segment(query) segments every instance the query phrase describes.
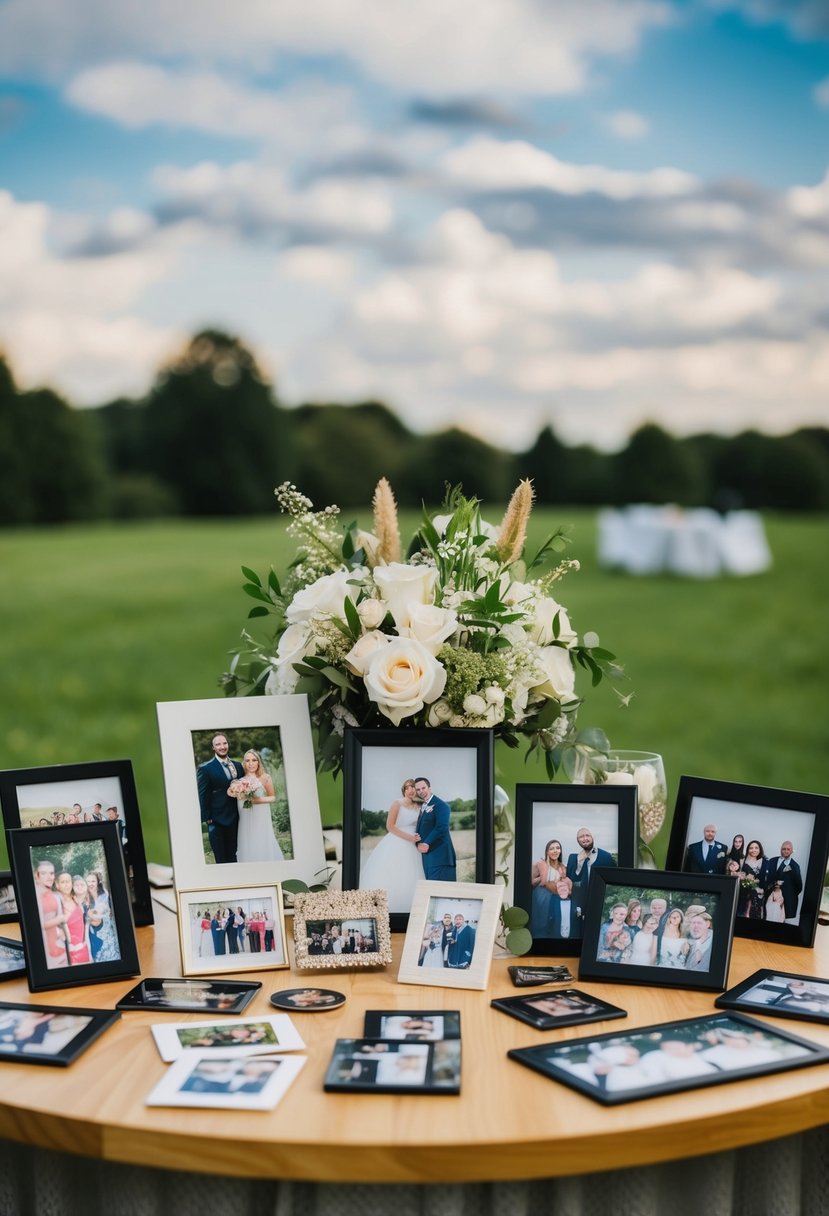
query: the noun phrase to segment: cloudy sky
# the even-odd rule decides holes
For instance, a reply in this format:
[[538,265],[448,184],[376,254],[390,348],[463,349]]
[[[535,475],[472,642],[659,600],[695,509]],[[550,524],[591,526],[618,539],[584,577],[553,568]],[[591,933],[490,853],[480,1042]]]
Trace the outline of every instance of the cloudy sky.
[[416,430],[434,430],[453,422],[511,448],[525,448],[548,422],[568,441],[615,447],[642,421],[655,420],[677,433],[756,426],[776,433],[829,416],[829,4],[822,0],[238,0],[0,0],[0,339],[21,385],[52,384],[81,406],[147,390],[157,368],[201,326],[225,327],[251,345],[284,401],[384,399]]

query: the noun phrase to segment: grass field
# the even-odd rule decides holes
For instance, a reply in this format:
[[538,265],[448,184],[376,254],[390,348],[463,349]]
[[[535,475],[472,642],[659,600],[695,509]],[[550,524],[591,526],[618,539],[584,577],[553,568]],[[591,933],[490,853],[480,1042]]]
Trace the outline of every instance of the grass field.
[[[240,564],[283,572],[292,554],[280,516],[267,519],[62,528],[0,533],[0,664],[4,675],[0,717],[0,768],[10,768],[123,758],[133,760],[149,858],[169,860],[155,702],[221,696],[217,680],[241,632],[250,602],[241,592]],[[682,773],[829,793],[828,705],[829,645],[827,638],[829,518],[767,518],[767,529],[774,556],[774,569],[760,577],[693,582],[667,577],[634,578],[607,574],[596,567],[594,512],[563,510],[533,516],[535,540],[557,523],[570,524],[581,569],[558,586],[578,632],[591,629],[624,661],[629,679],[621,690],[634,696],[625,710],[610,687],[578,686],[587,699],[579,723],[603,725],[615,746],[660,751],[665,758],[670,802]],[[497,749],[498,781],[509,790],[517,780],[544,780],[542,767]],[[338,821],[342,786],[325,777],[319,783],[326,821]]]

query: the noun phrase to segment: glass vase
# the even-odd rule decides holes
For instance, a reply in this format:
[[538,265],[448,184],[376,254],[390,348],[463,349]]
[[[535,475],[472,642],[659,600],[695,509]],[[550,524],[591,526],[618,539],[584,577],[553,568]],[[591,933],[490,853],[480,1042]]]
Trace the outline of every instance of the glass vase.
[[663,759],[659,753],[615,748],[606,754],[594,753],[584,763],[576,778],[577,783],[596,784],[637,784],[638,790],[639,865],[645,868],[658,868],[651,845],[665,824],[667,811],[667,789]]

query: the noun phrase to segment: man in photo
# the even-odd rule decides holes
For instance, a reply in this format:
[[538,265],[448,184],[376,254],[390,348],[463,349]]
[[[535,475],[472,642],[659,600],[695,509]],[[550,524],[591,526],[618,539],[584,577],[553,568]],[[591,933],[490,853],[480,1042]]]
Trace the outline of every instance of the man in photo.
[[712,874],[721,875],[725,873],[727,857],[727,846],[716,839],[717,830],[715,824],[707,824],[703,830],[703,840],[692,843],[687,848],[683,868],[686,872],[702,874]]
[[685,960],[686,969],[697,971],[708,971],[710,967],[710,959],[713,940],[712,929],[712,920],[708,912],[699,912],[692,917],[689,923],[690,949]]
[[576,837],[580,852],[569,854],[566,866],[566,875],[571,881],[574,886],[581,883],[588,883],[593,866],[615,866],[611,853],[596,846],[592,832],[588,828],[583,827],[578,830]]
[[418,776],[415,780],[415,792],[422,805],[417,822],[415,832],[419,839],[415,847],[422,855],[424,877],[431,880],[456,881],[457,866],[456,855],[449,831],[450,807],[447,803],[433,794],[429,778]]
[[448,948],[446,965],[452,969],[468,969],[471,963],[475,946],[476,932],[466,921],[462,913],[457,913],[454,918],[454,929],[452,939],[449,944]]
[[228,740],[224,734],[219,733],[212,738],[213,758],[197,767],[197,782],[201,819],[207,826],[209,842],[217,864],[235,863],[237,859],[237,846],[239,815],[236,798],[230,797],[227,791],[230,783],[244,775],[242,764],[230,758]]
[[556,894],[550,899],[549,914],[546,936],[565,939],[581,939],[583,935],[583,908],[581,883],[575,885],[568,877],[561,877],[556,884]]
[[798,901],[803,885],[800,867],[793,857],[794,848],[791,841],[786,840],[781,843],[779,855],[770,858],[767,863],[765,884],[767,906],[769,899],[776,889],[782,896],[785,923],[798,923]]
[[47,969],[68,966],[67,937],[63,927],[68,919],[64,912],[62,898],[54,891],[55,875],[55,868],[52,862],[44,860],[38,863],[34,875],[39,911],[43,932]]

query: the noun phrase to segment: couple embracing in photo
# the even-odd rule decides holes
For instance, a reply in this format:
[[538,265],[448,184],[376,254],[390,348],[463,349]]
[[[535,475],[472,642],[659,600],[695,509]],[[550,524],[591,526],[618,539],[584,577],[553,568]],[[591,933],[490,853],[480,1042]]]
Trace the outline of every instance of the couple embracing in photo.
[[388,892],[390,912],[407,912],[410,908],[416,884],[423,879],[457,881],[457,859],[449,829],[450,805],[433,793],[429,779],[425,777],[406,778],[401,787],[402,797],[391,803],[386,822],[386,835],[372,851],[361,870],[360,885],[363,889],[384,889]]

